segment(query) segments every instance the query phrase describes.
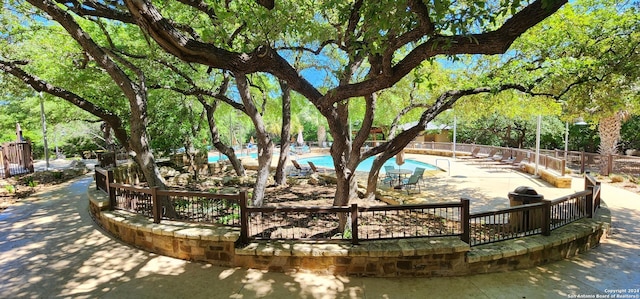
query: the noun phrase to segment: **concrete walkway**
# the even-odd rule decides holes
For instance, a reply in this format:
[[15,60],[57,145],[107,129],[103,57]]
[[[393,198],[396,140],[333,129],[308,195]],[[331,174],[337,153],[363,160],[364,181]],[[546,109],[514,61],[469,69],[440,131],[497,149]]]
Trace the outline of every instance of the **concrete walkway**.
[[[285,274],[235,268],[230,269],[179,260],[141,251],[115,240],[96,227],[89,216],[86,191],[93,181],[91,176],[86,176],[47,192],[43,192],[0,213],[0,298],[55,298],[60,297],[83,298],[573,298],[578,295],[594,296],[610,294],[614,291],[624,291],[631,295],[629,289],[640,288],[640,230],[637,226],[640,219],[640,196],[608,185],[603,185],[602,196],[611,210],[613,219],[613,234],[599,247],[575,258],[527,270],[465,277],[437,278],[369,278],[343,277],[302,273]],[[475,185],[465,185],[465,191],[476,193],[473,189],[487,184],[486,180]],[[501,184],[497,178],[492,178],[492,184]],[[521,184],[508,178],[513,185]]]

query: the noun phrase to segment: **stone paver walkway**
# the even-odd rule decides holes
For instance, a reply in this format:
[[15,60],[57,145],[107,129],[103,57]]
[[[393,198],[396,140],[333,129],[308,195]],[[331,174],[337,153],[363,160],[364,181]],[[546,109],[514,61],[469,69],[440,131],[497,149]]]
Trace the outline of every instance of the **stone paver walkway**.
[[[111,238],[95,226],[89,215],[86,191],[93,181],[90,175],[37,195],[0,213],[0,298],[56,298],[60,297],[83,298],[570,298],[579,295],[593,296],[614,291],[627,291],[640,287],[640,230],[637,225],[640,218],[640,196],[608,185],[603,186],[602,195],[613,213],[613,233],[601,246],[575,258],[527,270],[465,277],[430,278],[362,278],[298,273],[286,274],[234,268],[230,269],[179,260],[141,251]],[[476,192],[472,184],[463,188],[469,192]],[[487,185],[486,181],[477,184]]]

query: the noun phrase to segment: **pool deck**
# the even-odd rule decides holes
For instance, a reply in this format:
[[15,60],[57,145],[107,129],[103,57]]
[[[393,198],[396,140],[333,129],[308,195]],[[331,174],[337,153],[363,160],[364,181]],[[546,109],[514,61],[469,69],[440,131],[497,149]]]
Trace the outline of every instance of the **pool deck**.
[[[417,199],[411,203],[438,203],[459,201],[463,197],[471,199],[470,206],[471,213],[507,208],[509,207],[508,193],[520,186],[528,186],[534,189],[546,199],[554,199],[584,190],[584,178],[580,175],[575,175],[570,188],[557,188],[542,180],[503,163],[484,161],[480,159],[468,159],[416,154],[405,154],[405,158],[434,165],[442,169],[442,172],[427,172],[424,176],[425,183],[421,188],[421,193],[412,190],[410,197]],[[311,153],[299,156],[300,159],[324,154],[319,153]],[[361,185],[366,185],[366,174],[358,177]],[[396,191],[399,195],[407,194],[403,189]],[[384,186],[378,186],[388,190]]]
[[482,162],[477,160],[457,159],[436,156],[407,154],[406,158],[436,165],[446,171],[434,176],[425,176],[426,186],[423,191],[427,202],[445,202],[456,201],[463,197],[471,198],[470,208],[472,213],[505,208],[509,207],[508,193],[520,186],[528,186],[534,189],[546,199],[555,199],[584,190],[584,180],[582,175],[574,175],[572,181],[571,188],[557,188],[542,180],[508,165],[495,162]]

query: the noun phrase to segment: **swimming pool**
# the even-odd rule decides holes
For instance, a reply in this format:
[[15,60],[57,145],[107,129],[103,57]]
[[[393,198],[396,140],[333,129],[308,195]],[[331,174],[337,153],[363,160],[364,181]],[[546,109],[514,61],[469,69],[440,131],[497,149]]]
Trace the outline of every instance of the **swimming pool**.
[[[219,161],[220,160],[228,160],[228,158],[226,155],[220,154],[216,154],[214,155],[209,155],[208,158],[208,163],[215,163]],[[237,157],[239,158],[250,157],[256,159],[257,159],[258,154],[256,153],[252,153],[248,155],[246,154],[238,154]]]
[[[409,159],[405,159],[405,163],[401,165],[396,164],[395,158],[391,158],[384,163],[384,166],[392,166],[396,168],[405,169],[413,171],[418,167],[424,168],[428,171],[429,170],[436,170],[440,169],[433,165]],[[318,167],[330,168],[333,169],[334,167],[332,157],[327,155],[328,156],[320,156],[300,159],[297,161],[301,164],[307,164],[308,161],[310,161]],[[357,167],[356,170],[357,171],[369,172],[372,166],[375,157],[370,157],[361,162]],[[379,173],[384,173],[385,171],[383,166]]]

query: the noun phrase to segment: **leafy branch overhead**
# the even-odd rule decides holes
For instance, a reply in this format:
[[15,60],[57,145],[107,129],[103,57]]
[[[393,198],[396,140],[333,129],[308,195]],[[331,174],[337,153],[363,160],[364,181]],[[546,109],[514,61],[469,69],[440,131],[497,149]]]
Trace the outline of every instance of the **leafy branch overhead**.
[[[467,5],[445,1],[426,3],[419,1],[377,1],[371,2],[357,1],[351,5],[333,2],[301,3],[280,1],[271,11],[252,3],[206,3],[202,1],[182,1],[162,8],[147,0],[127,0],[107,5],[97,1],[63,2],[68,8],[78,14],[137,24],[166,51],[187,62],[194,62],[220,69],[243,73],[267,72],[287,82],[290,86],[320,107],[327,108],[344,99],[366,95],[394,84],[425,60],[436,55],[477,54],[503,54],[515,39],[528,29],[556,11],[567,1],[535,1],[525,6],[516,1],[502,5],[473,1]],[[307,80],[275,49],[283,43],[304,48],[314,44],[333,47],[354,58],[365,53],[369,64],[378,64],[376,73],[363,80],[338,86],[323,94]],[[243,29],[230,47],[227,43],[239,29]],[[184,10],[177,12],[176,8],[181,6]]]
[[[115,97],[125,99],[130,109],[123,112],[129,119],[131,147],[151,183],[157,175],[146,132],[150,106],[162,99],[171,105],[188,105],[200,101],[206,110],[209,123],[214,124],[216,102],[223,102],[250,118],[260,152],[258,178],[253,194],[256,204],[262,199],[274,144],[265,121],[271,118],[267,110],[276,94],[275,88],[263,88],[278,83],[282,89],[282,114],[286,108],[290,90],[292,99],[302,96],[324,117],[333,141],[331,150],[337,181],[334,205],[345,205],[356,193],[354,169],[365,157],[379,154],[370,174],[374,186],[381,161],[395,154],[422,131],[424,125],[464,96],[513,89],[528,93],[537,92],[525,85],[497,83],[491,87],[467,86],[433,92],[431,105],[411,104],[425,110],[420,113],[407,111],[419,120],[417,125],[366,151],[361,151],[378,114],[380,91],[393,87],[404,78],[420,69],[422,64],[439,56],[453,56],[461,54],[504,54],[517,38],[562,7],[567,0],[497,1],[406,0],[355,1],[212,1],[190,0],[167,1],[137,0],[61,0],[57,1],[26,0],[25,10],[40,14],[75,41],[74,51],[83,66],[100,69],[94,76],[110,78],[119,91]],[[353,136],[348,124],[352,117],[351,102],[363,103],[361,127]],[[212,128],[214,144],[220,141]],[[180,110],[197,115],[190,107]],[[207,102],[204,97],[214,98],[214,102]],[[173,95],[180,99],[168,100]],[[198,122],[190,128],[199,128]]]

